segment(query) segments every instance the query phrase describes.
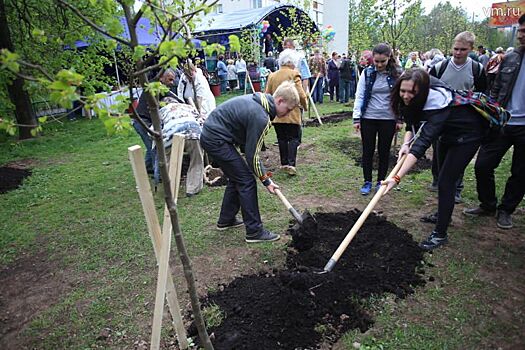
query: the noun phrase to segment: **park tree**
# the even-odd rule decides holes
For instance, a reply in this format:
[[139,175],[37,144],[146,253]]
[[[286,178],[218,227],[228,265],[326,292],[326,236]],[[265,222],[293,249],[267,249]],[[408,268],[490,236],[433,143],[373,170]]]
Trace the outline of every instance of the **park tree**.
[[350,51],[352,51],[358,55],[361,51],[370,49],[379,41],[379,31],[376,29],[379,22],[378,15],[375,11],[371,11],[377,3],[377,0],[350,0],[349,7],[349,45]]
[[[0,30],[1,34],[0,47],[16,53],[20,67],[16,72],[4,69],[0,70],[1,79],[0,90],[0,119],[0,128],[7,129],[11,135],[18,129],[19,139],[32,138],[40,128],[31,103],[38,100],[49,100],[50,93],[45,84],[40,84],[39,79],[47,79],[45,72],[55,72],[65,67],[84,72],[84,80],[81,89],[86,93],[93,93],[97,90],[106,90],[115,83],[114,77],[103,75],[105,65],[111,64],[110,58],[114,53],[102,36],[76,16],[72,16],[52,0],[1,0],[0,5]],[[104,15],[98,7],[93,7],[86,1],[76,1],[77,6],[86,14],[95,17]],[[90,45],[81,50],[77,49],[74,43],[81,39]],[[109,6],[109,14],[115,15],[118,8]]]
[[[88,0],[82,1],[55,0],[49,3],[49,13],[61,12],[69,20],[80,21],[83,28],[87,28],[97,35],[102,44],[109,49],[113,50],[118,46],[124,47],[129,52],[132,63],[128,81],[130,97],[120,100],[115,106],[99,107],[101,95],[88,92],[82,96],[79,91],[88,79],[89,70],[77,70],[66,62],[52,66],[30,62],[30,56],[24,58],[24,53],[8,42],[2,48],[0,59],[3,74],[9,74],[14,80],[21,79],[35,83],[42,89],[49,91],[51,100],[65,108],[71,108],[74,101],[80,100],[82,104],[89,108],[93,108],[109,133],[130,130],[130,118],[126,111],[130,104],[135,80],[142,89],[146,97],[153,124],[153,131],[146,125],[133,109],[133,117],[146,128],[155,141],[164,191],[165,202],[169,212],[178,253],[187,283],[196,327],[199,335],[200,345],[206,349],[213,349],[200,308],[200,304],[196,289],[194,275],[179,223],[178,212],[168,174],[166,153],[163,143],[159,112],[159,96],[167,92],[168,88],[157,80],[167,68],[177,66],[180,61],[195,53],[191,31],[195,17],[208,11],[216,2],[209,3],[205,0],[198,2],[149,0],[141,4],[140,8],[134,9],[135,0]],[[159,45],[139,45],[137,31],[138,23],[141,18],[146,18],[159,27],[161,38]],[[33,35],[39,35],[43,44],[54,38],[57,33],[36,28],[40,31],[32,30]],[[123,27],[117,15],[122,15],[125,19]]]
[[382,41],[390,44],[395,49],[399,48],[400,44],[405,40],[410,30],[413,30],[417,21],[418,16],[420,16],[422,12],[421,7],[421,0],[380,0],[373,9],[382,22],[380,26]]

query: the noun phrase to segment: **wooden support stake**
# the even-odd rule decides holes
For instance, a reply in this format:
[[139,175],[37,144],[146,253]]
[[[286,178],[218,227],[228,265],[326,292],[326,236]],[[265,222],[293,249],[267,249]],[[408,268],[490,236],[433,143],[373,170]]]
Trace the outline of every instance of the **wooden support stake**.
[[250,79],[249,75],[247,71],[247,75],[246,75],[251,87],[252,91],[252,93],[255,93],[256,92],[253,85],[251,78]]
[[317,118],[320,125],[323,125],[322,121],[316,107],[314,102],[310,94],[309,97],[309,98],[315,113]]
[[[171,247],[171,242],[172,234],[171,225],[164,225],[165,230],[163,231],[162,240],[162,244],[160,252],[159,266],[157,284],[152,330],[150,350],[158,350],[160,347],[160,341],[162,324],[162,320],[164,308],[164,300],[166,291],[167,279],[169,272],[169,259]],[[184,148],[184,138],[179,137],[173,139],[172,148],[172,159],[180,160],[179,164],[182,164],[182,156]],[[170,172],[178,172],[179,176],[172,180],[175,184],[174,198],[177,198],[178,190],[179,186],[177,180],[180,182],[180,168],[176,169],[170,169]],[[165,219],[168,208],[165,206]],[[170,219],[168,211],[167,219]]]
[[[144,163],[142,150],[140,146],[136,145],[128,148],[129,157],[131,162],[134,174],[139,195],[145,216],[149,234],[152,241],[155,254],[158,262],[160,262],[160,253],[162,241],[160,225],[155,208],[154,202],[149,180]],[[173,280],[172,275],[168,274],[167,278],[166,297],[179,343],[180,349],[187,349],[189,346],[183,322],[177,295]]]

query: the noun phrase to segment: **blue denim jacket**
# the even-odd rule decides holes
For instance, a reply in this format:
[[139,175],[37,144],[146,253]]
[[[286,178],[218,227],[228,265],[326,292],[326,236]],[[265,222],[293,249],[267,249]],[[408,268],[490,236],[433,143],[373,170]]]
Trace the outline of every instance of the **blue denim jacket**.
[[[361,117],[365,112],[371,97],[372,92],[372,88],[374,84],[376,79],[377,73],[375,66],[371,66],[364,69],[361,74],[360,79],[357,85],[356,98],[354,104],[354,108],[353,117],[354,123],[359,123]],[[389,74],[387,77],[387,82],[391,90],[396,82],[396,78]]]

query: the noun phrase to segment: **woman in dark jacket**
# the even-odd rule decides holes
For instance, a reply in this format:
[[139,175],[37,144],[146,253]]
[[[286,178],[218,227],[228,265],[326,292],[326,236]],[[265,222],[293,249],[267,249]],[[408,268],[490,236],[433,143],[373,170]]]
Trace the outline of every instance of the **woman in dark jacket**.
[[[440,166],[438,185],[439,196],[438,201],[438,216],[435,228],[427,239],[419,244],[422,249],[431,250],[447,243],[447,231],[455,203],[454,198],[457,180],[474,156],[488,131],[488,121],[483,118],[469,105],[452,106],[454,93],[447,85],[433,77],[422,69],[408,69],[398,80],[392,92],[391,99],[392,108],[395,114],[403,117],[407,125],[407,130],[403,144],[399,152],[400,157],[407,152],[406,160],[396,176],[383,182],[387,187],[385,193],[395,186],[425,152],[430,147],[431,143],[439,138],[445,149],[442,156],[439,160]],[[415,140],[411,147],[409,145],[414,137]]]

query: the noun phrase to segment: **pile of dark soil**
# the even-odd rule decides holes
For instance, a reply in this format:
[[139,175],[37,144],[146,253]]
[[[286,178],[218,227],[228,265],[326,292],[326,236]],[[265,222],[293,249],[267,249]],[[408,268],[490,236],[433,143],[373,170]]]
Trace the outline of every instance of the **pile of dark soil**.
[[[348,155],[355,161],[354,165],[361,167],[362,165],[362,147],[360,139],[354,138],[345,138],[347,139],[334,141],[330,144],[343,153]],[[432,160],[425,157],[419,159],[415,166],[411,169],[410,173],[418,173],[431,168],[432,164]],[[391,149],[391,152],[389,158],[389,168],[392,169],[395,165],[397,161],[397,156],[400,146],[395,146],[397,147]],[[376,150],[373,159],[373,169],[376,170],[378,169],[378,155]]]
[[25,178],[31,175],[31,170],[17,167],[6,166],[2,166],[0,169],[0,194],[7,193],[7,192],[18,188],[22,183]]
[[[423,253],[409,234],[383,218],[373,215],[369,217],[332,272],[324,274],[315,274],[315,270],[321,270],[337,248],[359,216],[359,211],[342,213],[319,213],[315,215],[316,224],[312,219],[304,223],[303,227],[295,226],[288,231],[294,238],[290,245],[285,269],[238,278],[229,284],[220,286],[218,292],[212,293],[203,302],[204,307],[217,304],[225,318],[219,326],[209,329],[214,335],[213,345],[217,349],[266,349],[317,349],[322,345],[332,345],[349,329],[358,329],[363,332],[373,324],[373,320],[362,307],[360,299],[391,292],[401,299],[413,291],[413,287],[423,285],[424,281],[416,271],[422,263]],[[196,332],[190,329],[190,336]]]
[[[352,112],[343,112],[339,113],[336,113],[331,115],[321,116],[321,120],[323,124],[332,123],[338,123],[344,120],[353,118],[352,117]],[[309,127],[311,126],[316,127],[320,126],[319,122],[315,116],[314,115],[314,119],[312,119],[305,121],[304,126]]]

